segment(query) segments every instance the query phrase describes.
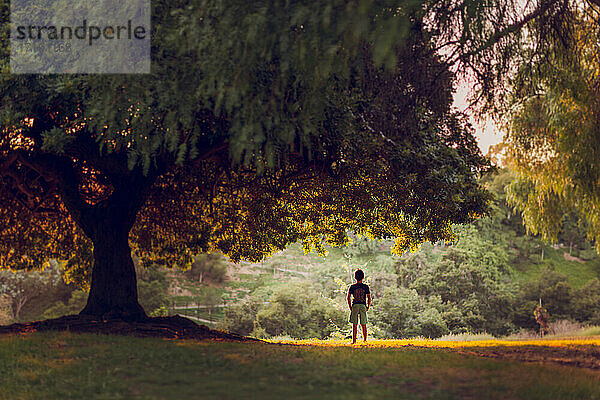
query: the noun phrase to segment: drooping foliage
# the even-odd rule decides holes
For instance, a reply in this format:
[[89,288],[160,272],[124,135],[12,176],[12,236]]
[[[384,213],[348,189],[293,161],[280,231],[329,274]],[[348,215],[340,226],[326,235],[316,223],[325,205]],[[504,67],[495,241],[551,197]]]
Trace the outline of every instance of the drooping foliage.
[[546,59],[537,61],[535,68],[524,66],[519,72],[520,85],[513,90],[510,105],[511,114],[507,119],[508,160],[518,173],[518,178],[510,185],[509,199],[522,213],[528,230],[535,234],[540,234],[549,241],[556,241],[558,233],[564,229],[565,221],[573,223],[573,215],[587,228],[588,236],[597,243],[600,221],[597,210],[600,205],[600,168],[598,148],[600,141],[600,121],[598,114],[600,103],[599,78],[600,62],[599,53],[600,25],[596,22],[600,12],[594,7],[578,14],[572,25],[573,40],[569,48],[557,42]]

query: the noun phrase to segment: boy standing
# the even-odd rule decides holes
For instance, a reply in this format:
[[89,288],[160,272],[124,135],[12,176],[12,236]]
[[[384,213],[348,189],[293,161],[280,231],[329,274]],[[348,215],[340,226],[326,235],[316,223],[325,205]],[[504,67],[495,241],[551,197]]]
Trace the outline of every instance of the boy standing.
[[[357,332],[357,326],[359,317],[360,315],[360,323],[362,327],[363,338],[365,343],[367,340],[367,331],[366,327],[367,319],[366,311],[369,309],[371,302],[371,296],[369,286],[361,282],[364,280],[364,272],[358,268],[355,273],[356,283],[350,286],[347,297],[348,304],[351,311],[350,315],[349,322],[353,324],[353,339],[352,344],[356,344]],[[351,297],[353,298],[351,302]]]

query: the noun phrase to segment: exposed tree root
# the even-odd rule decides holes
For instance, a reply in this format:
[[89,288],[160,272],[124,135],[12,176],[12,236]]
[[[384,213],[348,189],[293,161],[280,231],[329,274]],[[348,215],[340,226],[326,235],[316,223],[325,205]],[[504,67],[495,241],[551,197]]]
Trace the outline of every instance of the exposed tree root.
[[174,339],[193,339],[200,340],[207,339],[231,341],[256,341],[258,340],[234,334],[209,328],[203,325],[199,325],[189,319],[180,316],[160,317],[149,318],[142,322],[127,322],[120,320],[102,320],[96,317],[81,315],[71,315],[58,318],[24,323],[17,323],[6,326],[0,326],[0,333],[13,333],[24,334],[33,332],[52,331],[67,331],[81,333],[89,333],[119,335],[142,337],[156,337]]

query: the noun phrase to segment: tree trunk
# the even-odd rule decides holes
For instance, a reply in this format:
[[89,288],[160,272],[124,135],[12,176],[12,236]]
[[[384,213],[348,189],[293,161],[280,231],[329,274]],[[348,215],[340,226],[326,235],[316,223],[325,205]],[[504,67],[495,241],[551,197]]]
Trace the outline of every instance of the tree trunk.
[[130,231],[135,222],[137,213],[145,203],[150,188],[158,174],[150,173],[145,176],[139,171],[130,171],[126,166],[126,159],[117,156],[105,165],[111,171],[106,175],[112,186],[112,192],[108,198],[100,201],[96,204],[90,204],[84,200],[80,192],[81,177],[70,160],[60,162],[56,168],[60,172],[56,175],[60,181],[61,196],[70,214],[93,244],[93,264],[90,290],[86,306],[80,313],[104,319],[120,319],[128,321],[142,321],[148,318],[138,301],[137,282],[135,269],[128,240]]
[[93,229],[94,233],[92,239],[94,246],[94,261],[90,291],[87,304],[80,314],[96,316],[106,319],[121,319],[129,321],[137,321],[147,319],[146,314],[138,301],[137,282],[135,269],[128,240],[130,226],[126,221],[119,217],[119,212],[114,215],[107,215],[106,219],[96,221],[96,225]]
[[16,321],[20,321],[21,311],[26,302],[25,298],[21,297],[19,297],[15,299],[13,311],[13,319]]

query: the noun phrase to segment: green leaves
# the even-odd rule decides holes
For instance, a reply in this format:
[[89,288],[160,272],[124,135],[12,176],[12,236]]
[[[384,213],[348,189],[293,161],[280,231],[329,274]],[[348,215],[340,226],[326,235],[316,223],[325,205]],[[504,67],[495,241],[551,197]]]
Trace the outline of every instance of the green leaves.
[[63,129],[55,127],[49,131],[42,132],[42,151],[48,152],[60,155],[64,154],[65,150],[65,146],[72,142],[76,136],[67,134]]
[[596,114],[600,100],[597,88],[599,80],[597,72],[600,67],[598,60],[600,26],[586,16],[577,14],[572,24],[571,41],[564,43],[558,40],[547,49],[547,57],[536,59],[534,64],[522,66],[519,74],[521,87],[514,87],[512,102],[514,106],[509,118],[507,139],[509,160],[519,175],[509,188],[509,201],[522,212],[528,230],[533,233],[539,233],[548,240],[555,241],[563,223],[564,216],[575,210],[579,218],[587,222],[589,237],[597,240],[600,226],[597,209],[600,204],[600,159],[598,131],[600,126]]
[[[158,0],[153,2],[153,63],[150,75],[16,76],[2,77],[0,112],[17,116],[13,121],[24,127],[27,115],[43,127],[43,139],[36,137],[37,126],[26,132],[33,142],[30,162],[37,162],[41,147],[55,167],[54,175],[71,179],[69,193],[96,211],[114,196],[124,197],[131,181],[157,178],[155,185],[140,193],[135,225],[130,238],[137,254],[157,263],[185,265],[193,253],[220,250],[233,259],[259,260],[292,242],[304,241],[308,248],[323,250],[323,243],[346,244],[348,230],[376,238],[398,237],[395,249],[401,252],[427,240],[452,240],[451,223],[469,223],[486,211],[487,198],[476,177],[487,168],[466,121],[452,109],[453,74],[434,49],[435,38],[422,23],[421,1],[342,0],[251,2],[236,0]],[[31,227],[31,235],[7,233],[3,253],[15,250],[20,258],[45,235]],[[49,224],[78,232],[62,204],[63,180],[51,181],[53,206],[62,207],[59,221],[48,217]],[[4,186],[0,196],[4,208],[17,211],[8,220],[30,217]],[[60,254],[73,253],[74,237],[64,237]]]

